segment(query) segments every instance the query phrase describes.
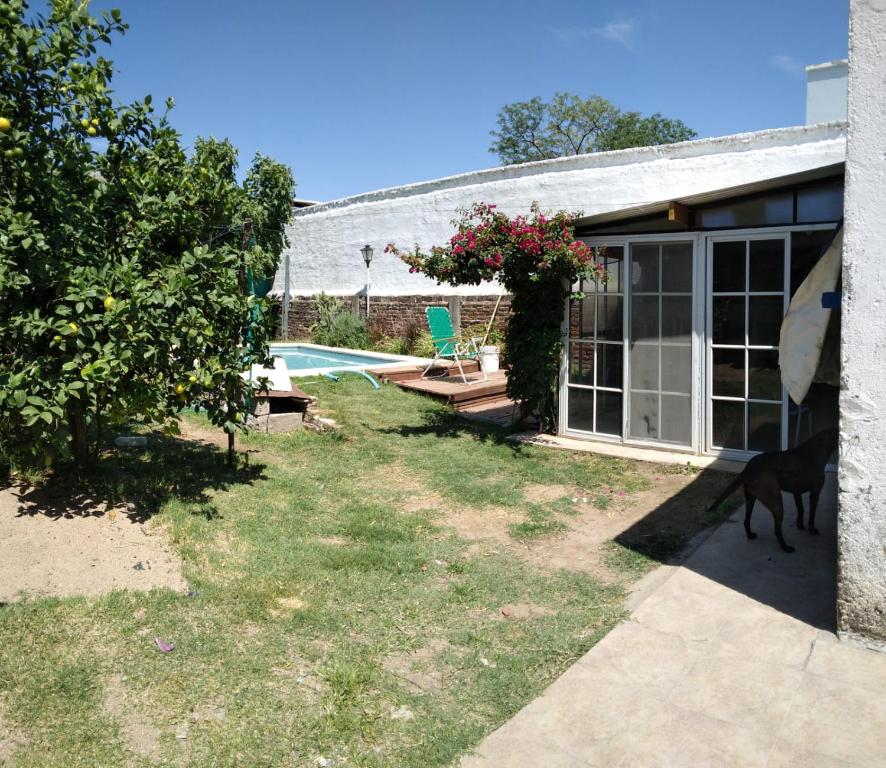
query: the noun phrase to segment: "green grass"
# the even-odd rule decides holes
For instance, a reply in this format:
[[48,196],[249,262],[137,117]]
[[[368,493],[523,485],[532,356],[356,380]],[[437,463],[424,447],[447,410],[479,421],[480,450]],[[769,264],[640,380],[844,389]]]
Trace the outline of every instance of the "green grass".
[[[235,471],[226,469],[221,450],[158,436],[148,451],[109,456],[81,496],[127,502],[164,528],[183,560],[193,594],[116,592],[99,599],[36,600],[0,607],[0,723],[16,734],[13,766],[311,766],[322,756],[347,766],[448,766],[525,704],[623,617],[623,586],[605,585],[587,574],[540,570],[505,552],[471,556],[468,542],[443,524],[447,509],[508,510],[513,537],[531,539],[560,532],[574,511],[568,498],[541,504],[525,499],[528,484],[568,486],[598,500],[610,489],[631,493],[648,485],[629,461],[511,445],[501,430],[469,424],[432,401],[388,386],[373,392],[364,381],[348,378],[339,383],[309,382],[303,385],[342,426],[338,432],[248,437],[237,445],[251,452]],[[134,751],[129,721],[149,723],[161,733],[152,753]],[[501,620],[500,605],[526,602],[548,610],[537,618]],[[110,679],[122,675],[126,717],[106,706]],[[152,644],[156,635],[176,643],[175,652],[161,655]],[[75,511],[82,497],[75,492],[66,501]],[[413,718],[390,716],[405,706]],[[629,578],[638,569],[621,564]]]

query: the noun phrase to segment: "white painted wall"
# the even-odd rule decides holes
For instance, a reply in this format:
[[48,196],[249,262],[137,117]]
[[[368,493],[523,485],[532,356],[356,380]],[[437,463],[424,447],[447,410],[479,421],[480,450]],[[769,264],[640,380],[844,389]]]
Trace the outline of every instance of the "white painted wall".
[[841,633],[860,635],[886,642],[886,314],[886,148],[886,0],[852,0],[850,11],[849,132],[846,172],[841,359],[842,363],[840,407],[841,451],[839,466],[839,569],[838,614]]
[[845,59],[806,67],[807,84],[806,107],[806,125],[838,120],[845,121],[847,117],[847,83],[848,65]]
[[[370,291],[376,295],[479,294],[498,293],[498,287],[488,285],[451,288],[414,274],[396,257],[382,253],[387,242],[394,241],[402,248],[418,243],[424,248],[449,240],[456,209],[478,201],[496,204],[509,216],[527,212],[532,201],[538,201],[544,209],[579,210],[591,215],[748,184],[842,162],[845,158],[845,131],[841,123],[771,130],[662,146],[578,156],[496,168],[354,196],[296,211],[288,231],[292,295],[311,295],[321,292],[348,296],[363,290],[366,271],[359,250],[367,242],[375,248]],[[284,287],[282,267],[275,280],[274,291],[281,294]]]

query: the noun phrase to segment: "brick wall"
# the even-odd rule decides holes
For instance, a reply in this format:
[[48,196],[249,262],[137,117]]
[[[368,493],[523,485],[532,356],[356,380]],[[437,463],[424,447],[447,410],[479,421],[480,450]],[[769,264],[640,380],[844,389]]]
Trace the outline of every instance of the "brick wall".
[[[448,306],[453,317],[453,322],[463,328],[476,324],[487,324],[497,301],[498,295],[457,297],[438,295],[419,296],[370,296],[370,316],[374,328],[391,337],[402,336],[410,324],[417,322],[426,327],[425,308],[432,305]],[[310,326],[317,321],[316,296],[292,296],[289,305],[289,340],[307,340],[310,336]],[[503,332],[506,323],[510,304],[510,297],[506,295],[501,298],[494,325]],[[361,314],[365,314],[365,296],[341,297],[347,307]],[[282,306],[278,300],[275,310],[279,324],[282,319]],[[282,337],[282,333],[278,331],[277,338]]]

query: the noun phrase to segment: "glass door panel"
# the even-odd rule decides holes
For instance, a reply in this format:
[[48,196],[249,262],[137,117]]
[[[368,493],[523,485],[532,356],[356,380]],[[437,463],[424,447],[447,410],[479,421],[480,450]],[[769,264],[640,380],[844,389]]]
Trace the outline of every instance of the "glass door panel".
[[675,242],[653,243],[644,242],[630,244],[628,272],[630,279],[629,341],[630,347],[630,396],[628,404],[628,437],[638,440],[692,445],[692,404],[693,242]]
[[782,446],[783,395],[778,364],[778,347],[781,324],[786,310],[785,283],[788,256],[786,236],[708,240],[708,272],[710,279],[708,326],[708,393],[710,400],[709,448],[747,451],[779,450]]
[[583,280],[574,287],[574,291],[586,294],[584,298],[570,302],[568,353],[566,429],[622,437],[624,349],[624,295],[622,289],[622,274],[624,262],[624,248],[620,246],[607,246],[598,256],[607,272],[607,281],[599,283],[592,280]]

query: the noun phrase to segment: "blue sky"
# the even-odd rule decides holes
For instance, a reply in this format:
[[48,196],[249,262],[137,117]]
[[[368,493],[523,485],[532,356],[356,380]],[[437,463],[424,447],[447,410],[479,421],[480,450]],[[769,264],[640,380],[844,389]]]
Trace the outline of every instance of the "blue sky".
[[119,98],[129,100],[151,92],[157,102],[170,95],[177,101],[171,118],[189,143],[198,134],[229,138],[240,150],[243,166],[257,149],[292,165],[301,197],[320,200],[497,165],[488,149],[498,110],[507,103],[564,90],[583,95],[600,94],[623,108],[681,118],[703,137],[803,123],[805,90],[803,65],[846,57],[848,0],[630,0],[605,2],[572,0],[373,0],[92,0],[92,10],[119,6],[131,28],[108,52],[119,70],[114,82]]

